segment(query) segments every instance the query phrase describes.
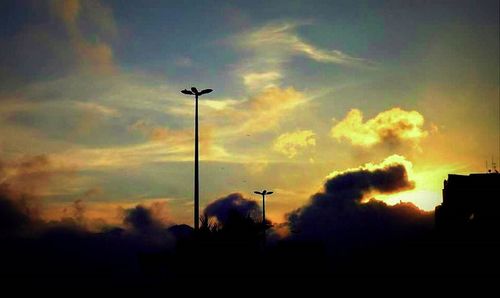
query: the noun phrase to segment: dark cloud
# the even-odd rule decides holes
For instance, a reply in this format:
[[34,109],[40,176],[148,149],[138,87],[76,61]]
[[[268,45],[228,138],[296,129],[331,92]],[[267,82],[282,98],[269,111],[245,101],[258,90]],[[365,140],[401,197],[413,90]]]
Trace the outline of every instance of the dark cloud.
[[361,168],[338,174],[325,182],[324,191],[313,195],[307,205],[288,214],[289,227],[292,232],[292,236],[299,239],[318,240],[331,244],[335,244],[335,249],[349,248],[353,246],[380,243],[393,239],[401,239],[412,236],[425,230],[432,226],[432,213],[423,212],[411,203],[402,203],[392,206],[373,199],[365,202],[371,195],[392,193],[414,188],[414,183],[408,179],[407,169],[404,164],[395,162],[370,169]]
[[244,218],[250,218],[256,221],[258,221],[261,216],[261,209],[256,201],[244,198],[241,193],[232,193],[225,197],[220,198],[208,204],[204,210],[204,214],[209,217],[215,217],[219,223],[223,225],[228,223],[234,215]]
[[76,221],[81,224],[84,222],[85,218],[86,205],[82,199],[78,199],[74,201],[72,206],[73,208],[73,215]]
[[[39,155],[37,156],[19,158],[14,160],[4,161],[0,160],[0,200],[2,201],[0,211],[3,215],[4,220],[3,225],[25,222],[39,218],[40,210],[41,206],[39,198],[39,194],[45,189],[56,172],[55,168],[46,155]],[[12,226],[12,230],[17,230],[17,227]]]
[[[43,285],[43,278],[69,278],[68,282],[88,278],[99,278],[95,281],[101,286],[111,286],[115,283],[126,281],[136,284],[151,283],[150,273],[156,276],[165,276],[172,272],[174,266],[166,261],[174,246],[175,240],[171,233],[159,223],[150,209],[139,205],[127,211],[124,221],[128,229],[109,226],[93,232],[80,222],[84,221],[84,212],[80,209],[82,201],[74,202],[75,217],[64,218],[59,221],[47,222],[32,218],[20,202],[0,190],[0,252],[0,277],[21,277],[18,281],[32,278]],[[161,273],[155,270],[161,265]]]
[[124,210],[123,224],[126,228],[125,235],[127,239],[133,239],[141,249],[144,252],[153,252],[161,250],[168,250],[172,249],[176,242],[175,235],[169,231],[167,227],[169,224],[162,213],[164,205],[160,203],[154,203],[150,206],[137,205],[133,208]]
[[104,285],[121,280],[133,280],[137,282],[146,282],[145,273],[155,269],[160,263],[163,270],[160,275],[169,273],[172,266],[164,263],[164,254],[168,254],[175,244],[175,238],[166,228],[162,203],[154,203],[147,207],[138,206],[124,211],[123,226],[126,228],[104,224],[97,230],[91,230],[85,215],[85,200],[100,194],[100,188],[91,188],[71,204],[71,215],[55,221],[45,221],[39,216],[42,206],[38,193],[51,180],[62,184],[65,180],[54,174],[54,163],[46,156],[35,156],[0,162],[0,240],[2,244],[0,248],[0,276],[17,277],[93,277],[102,276]]
[[358,201],[362,199],[364,195],[372,191],[384,194],[406,190],[414,188],[414,182],[408,180],[408,176],[405,166],[402,164],[395,164],[382,168],[373,170],[361,169],[357,171],[348,172],[340,174],[326,181],[325,186],[325,193],[335,197],[339,199],[351,201]]
[[[286,275],[323,274],[386,274],[401,272],[408,274],[428,272],[427,263],[438,263],[449,250],[432,240],[433,213],[422,211],[410,203],[401,203],[391,206],[372,198],[378,194],[388,194],[413,188],[414,184],[408,176],[409,162],[399,157],[388,159],[379,165],[371,165],[334,174],[326,181],[322,192],[314,194],[308,204],[290,213],[285,224],[277,225],[266,234],[261,223],[261,209],[256,201],[245,198],[239,193],[233,193],[209,203],[203,212],[205,216],[216,219],[218,224],[215,229],[202,229],[198,232],[185,225],[169,226],[165,202],[154,203],[146,206],[139,205],[129,209],[122,209],[123,222],[121,226],[102,225],[99,230],[91,230],[85,222],[85,200],[100,193],[100,188],[88,189],[72,206],[72,217],[46,223],[30,208],[30,202],[39,187],[28,187],[34,194],[24,194],[19,187],[32,185],[46,183],[41,177],[40,169],[53,167],[50,159],[41,156],[0,163],[0,265],[0,276],[25,276],[53,278],[67,277],[96,278],[106,285],[113,283],[147,284],[156,279],[164,282],[173,276],[222,276],[276,274],[261,268],[277,268]],[[456,253],[449,256],[442,272],[456,272],[455,260],[469,251],[471,245],[465,245]],[[489,253],[477,264],[488,264],[493,253]],[[477,246],[474,252],[484,252],[483,247]],[[287,236],[282,236],[288,228],[292,232]],[[478,268],[469,266],[459,272]]]
[[0,185],[0,236],[5,234],[16,233],[31,223],[30,217],[24,212],[22,210],[21,206],[15,202],[9,199],[8,194]]
[[146,206],[139,205],[131,209],[125,210],[124,224],[132,229],[136,231],[140,231],[144,232],[158,229],[163,227],[163,223],[158,220],[159,219],[154,218],[152,210],[145,207]]

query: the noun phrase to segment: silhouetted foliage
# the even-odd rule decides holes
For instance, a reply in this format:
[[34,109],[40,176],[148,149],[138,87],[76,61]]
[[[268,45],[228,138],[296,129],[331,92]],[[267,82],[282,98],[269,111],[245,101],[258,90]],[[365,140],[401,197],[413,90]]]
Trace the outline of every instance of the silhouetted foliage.
[[[335,275],[454,274],[489,274],[500,264],[497,252],[500,245],[498,238],[490,237],[488,241],[463,238],[459,242],[441,238],[439,233],[432,232],[432,213],[424,213],[411,204],[405,203],[389,206],[380,201],[360,202],[367,190],[382,189],[386,192],[407,187],[405,172],[388,167],[387,171],[354,173],[333,177],[326,182],[325,192],[315,194],[308,205],[289,214],[288,223],[271,228],[271,224],[262,225],[259,204],[236,193],[220,198],[207,205],[201,218],[201,227],[198,232],[188,225],[175,225],[167,228],[155,218],[147,207],[138,206],[124,211],[123,228],[111,227],[98,232],[89,231],[75,220],[49,222],[35,221],[21,204],[5,193],[0,198],[1,229],[0,276],[58,278],[62,277],[95,278],[107,286],[119,283],[140,284],[161,283],[172,278],[190,276],[205,277],[209,276],[282,275]],[[277,237],[278,229],[291,227],[291,234]],[[274,268],[267,272],[264,268]]]
[[8,234],[17,232],[31,222],[30,217],[22,211],[16,203],[2,196],[0,191],[0,236],[4,234]]

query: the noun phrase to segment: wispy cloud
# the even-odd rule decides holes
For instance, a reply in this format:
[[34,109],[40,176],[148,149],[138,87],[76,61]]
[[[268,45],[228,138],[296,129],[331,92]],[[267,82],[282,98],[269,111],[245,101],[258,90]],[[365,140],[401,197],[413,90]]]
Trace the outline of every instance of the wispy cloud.
[[180,56],[175,59],[174,64],[179,67],[183,67],[188,68],[194,66],[194,62],[193,61],[190,57],[184,56]]
[[292,111],[301,105],[306,103],[308,99],[303,93],[291,87],[287,88],[270,87],[257,94],[228,107],[218,114],[225,116],[225,122],[218,125],[222,135],[257,134],[270,131],[277,128],[283,120],[287,119]]
[[359,63],[368,63],[366,59],[354,57],[335,49],[329,50],[322,49],[302,39],[294,30],[302,24],[296,22],[286,22],[282,23],[275,23],[264,26],[256,30],[250,32],[243,36],[240,44],[250,50],[263,52],[267,52],[270,57],[274,57],[278,62],[279,58],[286,61],[290,56],[297,55],[302,55],[319,62],[341,64],[351,65]]
[[248,89],[253,90],[258,90],[277,86],[276,82],[280,80],[282,76],[279,72],[273,71],[268,72],[258,73],[251,73],[243,74],[243,80],[244,84]]
[[[290,22],[271,23],[249,31],[244,32],[234,38],[233,42],[236,47],[249,55],[239,66],[237,70],[238,75],[243,79],[245,85],[251,89],[264,88],[269,85],[276,86],[280,79],[284,77],[283,66],[295,56],[301,56],[306,57],[320,63],[328,63],[349,66],[368,66],[373,64],[370,60],[352,56],[337,49],[323,49],[303,39],[295,30],[305,23],[289,21]],[[264,81],[270,82],[267,85]]]
[[76,102],[75,105],[79,108],[87,112],[102,115],[104,116],[115,117],[120,115],[120,113],[117,109],[106,106],[93,102]]

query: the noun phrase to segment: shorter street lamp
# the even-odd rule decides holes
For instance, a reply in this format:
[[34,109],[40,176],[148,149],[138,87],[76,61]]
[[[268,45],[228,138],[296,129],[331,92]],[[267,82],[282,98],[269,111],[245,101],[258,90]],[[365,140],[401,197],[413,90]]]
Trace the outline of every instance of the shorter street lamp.
[[265,227],[266,223],[265,214],[265,196],[273,194],[273,191],[271,191],[263,190],[262,192],[256,191],[253,192],[256,194],[258,194],[262,196],[262,201],[263,219],[262,223]]

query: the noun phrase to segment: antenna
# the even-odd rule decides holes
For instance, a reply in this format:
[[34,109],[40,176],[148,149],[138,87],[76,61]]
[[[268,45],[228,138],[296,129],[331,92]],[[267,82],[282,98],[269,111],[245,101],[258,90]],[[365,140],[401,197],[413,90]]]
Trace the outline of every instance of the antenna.
[[492,166],[492,170],[494,173],[498,173],[498,169],[497,171],[496,166],[497,166],[494,160],[494,156],[492,154],[492,160],[491,164]]

